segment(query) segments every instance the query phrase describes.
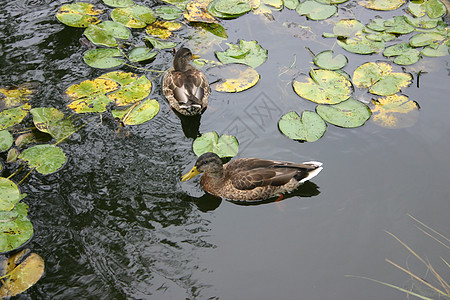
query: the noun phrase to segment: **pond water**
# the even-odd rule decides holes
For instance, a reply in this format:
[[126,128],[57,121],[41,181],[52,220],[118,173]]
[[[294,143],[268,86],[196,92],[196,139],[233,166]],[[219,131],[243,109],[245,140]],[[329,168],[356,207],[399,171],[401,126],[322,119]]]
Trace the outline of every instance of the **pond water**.
[[[201,119],[200,132],[214,131],[236,135],[240,143],[239,157],[255,157],[299,162],[317,159],[324,163],[324,169],[319,175],[282,201],[245,206],[204,196],[198,179],[181,184],[180,176],[191,168],[196,159],[191,147],[193,139],[183,132],[180,120],[170,109],[162,94],[159,80],[155,80],[151,96],[161,104],[161,110],[154,119],[141,125],[127,128],[129,135],[117,134],[117,124],[110,117],[96,118],[61,145],[68,158],[67,164],[57,173],[46,176],[34,173],[21,185],[36,233],[27,246],[45,259],[46,267],[44,278],[17,299],[394,299],[406,299],[403,293],[370,281],[345,275],[366,276],[409,289],[415,287],[409,276],[385,261],[389,259],[426,277],[426,271],[406,249],[384,231],[392,232],[435,265],[438,272],[449,280],[449,269],[442,264],[441,256],[449,261],[448,250],[418,230],[408,213],[449,237],[450,230],[450,155],[449,56],[438,58],[424,58],[406,70],[414,74],[423,69],[418,88],[416,75],[413,84],[401,91],[421,105],[415,126],[402,129],[389,129],[378,126],[371,119],[361,128],[345,129],[329,125],[323,138],[314,143],[300,143],[289,139],[278,131],[277,121],[287,111],[314,110],[316,104],[302,99],[293,92],[291,81],[297,74],[310,72],[312,57],[304,47],[308,47],[315,53],[330,49],[348,56],[349,63],[344,70],[351,74],[355,68],[365,62],[383,60],[383,55],[362,56],[349,53],[334,44],[336,39],[321,39],[322,32],[332,32],[333,23],[340,19],[355,17],[365,23],[377,14],[387,18],[402,12],[376,12],[360,7],[355,0],[339,5],[339,16],[322,22],[308,21],[293,11],[273,12],[274,20],[251,14],[222,22],[229,36],[226,42],[235,43],[238,39],[257,40],[269,53],[269,59],[257,69],[261,76],[260,83],[247,91],[238,94],[212,93],[209,106]],[[0,86],[15,85],[28,81],[39,81],[39,91],[32,100],[32,106],[52,106],[65,111],[64,91],[69,85],[97,77],[106,71],[89,68],[81,59],[87,49],[79,43],[83,30],[65,26],[54,18],[57,9],[65,1],[2,1],[0,11]],[[224,41],[219,44],[193,36],[187,25],[179,34],[179,40],[206,59],[214,59],[214,51],[228,48]],[[154,62],[141,66],[164,71],[170,66],[173,54],[168,50],[159,53]],[[124,67],[120,69],[146,75],[151,79],[154,73]],[[360,91],[356,95],[360,101],[370,102],[370,95]],[[150,7],[160,3],[140,1]],[[425,289],[427,296],[437,297]]]

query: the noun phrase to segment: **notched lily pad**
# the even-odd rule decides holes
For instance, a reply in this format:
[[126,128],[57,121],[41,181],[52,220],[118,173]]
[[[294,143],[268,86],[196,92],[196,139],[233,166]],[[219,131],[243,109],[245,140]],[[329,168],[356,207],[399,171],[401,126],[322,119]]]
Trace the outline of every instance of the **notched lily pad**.
[[330,105],[318,105],[316,108],[316,112],[327,122],[340,127],[349,128],[353,128],[362,126],[369,119],[371,115],[371,111],[369,107],[363,103],[359,101],[353,99],[349,99],[345,101],[338,104]]
[[94,9],[94,5],[87,3],[79,2],[74,3],[62,5],[57,12],[56,17],[59,21],[66,25],[73,27],[86,27],[90,24],[96,24],[101,21],[95,16],[103,13],[103,11]]
[[21,159],[27,162],[30,168],[35,168],[40,173],[45,175],[50,174],[55,172],[63,166],[66,161],[66,157],[62,149],[56,146],[48,144],[43,144],[30,147],[25,150],[19,155],[19,159]]
[[307,0],[302,2],[297,6],[296,10],[299,15],[306,15],[309,19],[314,20],[323,20],[327,19],[332,16],[337,12],[337,5],[319,3],[319,2],[311,0]]
[[335,104],[347,100],[350,96],[352,92],[351,82],[344,76],[334,71],[326,70],[310,70],[310,78],[304,77],[301,81],[297,80],[293,80],[293,87],[296,93],[301,97],[320,104]]
[[257,71],[250,67],[246,65],[240,64],[227,64],[218,66],[208,69],[208,73],[216,76],[220,78],[220,81],[216,84],[213,85],[213,87],[216,91],[233,93],[234,92],[240,92],[248,89],[254,86],[259,80],[260,76]]
[[233,157],[238,154],[239,146],[237,139],[233,136],[224,134],[219,137],[217,133],[213,131],[213,132],[204,133],[199,137],[194,140],[193,145],[193,150],[196,155],[199,156],[205,153],[210,152],[216,153],[220,157]]
[[143,28],[147,25],[152,23],[156,21],[156,17],[153,11],[148,7],[140,5],[135,5],[121,8],[115,8],[111,13],[111,18],[115,21],[120,23],[130,28]]
[[146,47],[136,47],[132,49],[129,54],[128,57],[131,62],[140,62],[149,60],[153,58],[157,55],[157,52],[153,51],[150,49]]
[[365,0],[363,1],[359,1],[358,4],[370,9],[383,11],[394,10],[398,8],[405,3],[405,0]]
[[285,135],[292,139],[297,140],[311,142],[317,141],[319,139],[323,136],[326,130],[327,126],[323,119],[316,113],[311,111],[304,111],[301,116],[297,112],[293,111],[282,116],[278,124],[280,131]]
[[373,119],[374,123],[380,126],[388,128],[405,128],[413,126],[418,120],[419,106],[415,101],[410,100],[407,96],[394,94],[390,96],[382,97],[375,101],[373,101],[374,106],[372,109]]
[[326,50],[321,52],[315,56],[314,60],[314,64],[323,69],[333,70],[337,70],[343,68],[348,62],[348,61],[347,57],[341,54],[339,54],[333,57],[334,51],[330,50]]
[[155,116],[156,116],[159,111],[159,104],[156,100],[152,99],[148,99],[144,101],[129,108],[121,110],[112,110],[113,117],[118,118],[126,125],[137,125],[141,124],[150,120]]
[[264,49],[255,41],[250,41],[240,40],[238,44],[232,44],[226,43],[230,48],[222,52],[216,51],[215,54],[219,61],[225,64],[230,63],[240,63],[248,65],[254,68],[258,67],[260,65],[266,61],[268,55],[268,51]]
[[405,43],[400,43],[395,45],[388,47],[384,50],[383,55],[387,57],[395,57],[394,62],[395,63],[401,65],[410,65],[416,63],[420,58],[420,51],[417,50],[411,47],[409,44]]
[[119,49],[99,48],[86,51],[83,57],[84,62],[90,66],[95,68],[104,69],[112,68],[120,66],[124,63],[124,59],[121,58],[122,54]]
[[21,246],[31,238],[33,234],[33,227],[30,221],[27,216],[28,212],[28,205],[21,202],[16,204],[14,208],[10,211],[0,211],[0,252],[7,252],[15,249]]
[[125,40],[129,38],[131,34],[128,28],[120,23],[111,21],[105,21],[97,25],[92,24],[87,27],[83,34],[94,44],[109,47],[115,47],[119,44],[116,39],[121,39]]
[[[0,177],[0,211],[11,211],[20,200],[20,192],[16,184],[10,180],[6,178]],[[0,250],[1,252],[5,252],[3,251]]]

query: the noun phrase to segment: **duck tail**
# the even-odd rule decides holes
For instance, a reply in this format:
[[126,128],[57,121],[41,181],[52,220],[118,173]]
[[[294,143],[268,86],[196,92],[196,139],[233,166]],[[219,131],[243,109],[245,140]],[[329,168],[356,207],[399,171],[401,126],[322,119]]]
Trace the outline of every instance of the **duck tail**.
[[323,167],[322,168],[323,163],[315,161],[308,161],[310,162],[305,162],[302,164],[310,165],[316,168],[307,171],[307,175],[305,177],[304,174],[298,179],[300,179],[299,182],[302,183],[303,183],[313,178],[319,174],[322,171]]

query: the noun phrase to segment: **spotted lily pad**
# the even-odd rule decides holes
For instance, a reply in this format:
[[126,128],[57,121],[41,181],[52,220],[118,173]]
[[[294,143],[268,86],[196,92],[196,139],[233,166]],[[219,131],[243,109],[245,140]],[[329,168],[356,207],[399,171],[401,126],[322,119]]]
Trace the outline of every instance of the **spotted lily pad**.
[[405,0],[362,0],[364,1],[360,1],[357,3],[367,8],[375,10],[379,10],[383,11],[394,10],[398,8],[405,3]]
[[191,0],[161,0],[164,2],[175,6],[181,10],[183,11],[185,10],[187,5]]
[[318,105],[316,108],[316,112],[327,122],[340,127],[349,128],[353,128],[362,126],[369,119],[371,115],[371,111],[369,107],[363,103],[359,101],[353,99],[349,99],[345,101],[338,104],[330,105]]
[[43,259],[36,253],[32,253],[26,257],[24,261],[17,266],[10,272],[4,277],[6,277],[3,284],[0,288],[0,298],[7,298],[15,296],[25,291],[36,283],[42,276],[44,272],[45,264]]
[[210,152],[216,153],[220,157],[233,157],[238,154],[239,145],[237,139],[233,136],[224,134],[219,137],[217,133],[213,131],[214,132],[208,132],[203,134],[199,137],[194,140],[193,145],[193,150],[196,155],[199,156],[205,153]]
[[8,108],[12,108],[20,106],[28,102],[31,96],[35,93],[34,89],[27,85],[21,85],[17,87],[10,87],[0,88],[0,111]]
[[337,12],[337,6],[335,5],[319,3],[319,2],[311,0],[307,0],[302,2],[297,6],[296,10],[299,15],[306,15],[309,19],[314,20],[323,20],[327,19],[332,16]]
[[5,130],[1,130],[0,133],[0,152],[3,152],[8,150],[12,145],[14,141],[13,137],[9,131]]
[[124,7],[131,6],[135,4],[132,0],[103,0],[104,3],[109,6],[114,7]]
[[146,43],[146,46],[149,42],[149,47],[153,47],[155,49],[168,49],[176,47],[177,43],[175,42],[168,42],[159,40],[155,38],[149,37],[145,37],[145,38],[148,43]]
[[165,20],[169,21],[177,19],[183,16],[183,11],[175,6],[169,5],[164,5],[156,8],[154,8],[154,10],[157,16]]
[[103,75],[99,78],[115,81],[121,85],[120,89],[111,93],[107,95],[108,98],[114,101],[117,106],[126,106],[135,103],[144,99],[150,94],[151,89],[152,85],[148,78],[144,75],[140,77],[133,73],[128,73],[119,71],[117,72],[111,72]]
[[152,99],[152,100],[148,99],[131,107],[123,110],[112,110],[113,117],[118,118],[126,125],[138,125],[148,121],[152,119],[159,111],[159,104],[156,100]]
[[348,61],[347,57],[341,54],[337,54],[339,55],[333,57],[334,51],[330,50],[326,50],[321,52],[315,56],[314,60],[314,64],[323,69],[333,70],[337,70],[342,68],[346,65]]
[[0,252],[7,252],[15,249],[21,246],[31,238],[33,234],[33,227],[27,216],[28,212],[28,205],[24,203],[17,203],[14,208],[10,211],[0,211]]
[[28,113],[31,108],[30,104],[26,103],[18,107],[16,107],[4,110],[0,113],[0,130],[8,129],[10,127],[16,124],[19,124],[25,117]]
[[55,172],[63,166],[66,161],[66,157],[62,149],[56,146],[48,144],[44,144],[38,145],[25,149],[19,156],[19,158],[27,162],[30,168],[35,168],[40,173],[45,175]]
[[120,23],[111,21],[105,21],[97,25],[89,25],[84,32],[84,35],[93,43],[97,45],[102,45],[108,47],[116,47],[118,44],[116,39],[128,39],[131,34],[128,28]]
[[[16,204],[20,201],[20,192],[16,184],[10,180],[6,178],[0,177],[0,211],[9,211],[13,209]],[[5,251],[0,251],[0,252],[4,252]]]
[[67,137],[74,133],[76,130],[75,128],[69,119],[64,119],[64,114],[55,108],[49,107],[41,107],[39,108],[33,108],[30,112],[33,116],[33,121],[37,129],[41,131],[49,134],[56,139],[59,140]]
[[393,73],[390,65],[386,63],[376,63],[370,62],[360,66],[353,72],[353,83],[359,88],[370,88],[369,92],[374,94],[383,96],[395,94],[403,87],[407,86],[411,83],[412,77],[409,73]]
[[302,141],[313,142],[321,138],[325,132],[327,126],[323,119],[316,113],[311,111],[304,111],[301,116],[295,111],[292,111],[282,116],[278,124],[280,131],[285,135],[292,139]]
[[216,51],[215,54],[221,63],[225,64],[230,63],[240,63],[248,65],[254,68],[258,67],[260,65],[266,61],[268,55],[268,51],[264,49],[255,41],[250,41],[240,40],[238,44],[232,44],[226,43],[230,48],[222,52]]
[[119,49],[97,48],[98,49],[87,50],[83,57],[84,62],[90,66],[95,68],[104,69],[112,68],[120,66],[124,63],[124,59],[121,58],[122,54]]
[[186,10],[184,14],[185,19],[189,21],[190,22],[197,22],[214,23],[218,23],[218,21],[208,12],[207,8],[208,6],[211,2],[211,0],[191,0],[186,7]]
[[293,82],[293,86],[296,93],[301,97],[320,104],[336,104],[346,100],[350,97],[352,90],[350,81],[346,79],[346,77],[334,71],[326,70],[311,70],[310,74],[311,78],[305,76],[301,81],[295,80]]
[[146,47],[136,47],[131,50],[128,56],[128,59],[132,62],[140,62],[149,60],[153,58],[157,55],[157,52],[153,51],[150,49]]
[[177,22],[167,21],[156,21],[150,25],[146,27],[146,33],[152,36],[155,36],[160,38],[164,40],[168,39],[172,34],[173,31],[179,30],[182,26],[182,24]]
[[377,125],[388,128],[405,128],[413,126],[417,122],[418,118],[418,112],[419,108],[418,104],[414,101],[410,100],[407,96],[394,94],[390,96],[382,97],[375,101],[373,101],[374,105],[372,109],[373,120]]
[[95,16],[103,13],[103,11],[94,9],[94,5],[88,3],[78,2],[75,3],[62,5],[57,12],[56,17],[59,21],[69,26],[74,27],[86,27],[90,24],[96,24],[101,21]]
[[130,28],[144,28],[148,24],[150,24],[156,21],[156,17],[153,11],[149,8],[145,6],[139,5],[130,6],[121,8],[115,8],[111,13],[111,18],[115,21],[120,23]]
[[246,65],[240,64],[227,64],[218,66],[208,69],[208,74],[213,74],[220,78],[219,82],[213,85],[213,87],[216,91],[233,93],[234,92],[240,92],[248,89],[254,86],[259,80],[260,76],[257,71],[250,67]]
[[395,57],[394,62],[395,63],[401,65],[410,65],[416,63],[420,58],[420,51],[417,50],[411,47],[409,44],[405,43],[400,43],[395,45],[388,47],[384,50],[383,55],[387,57]]

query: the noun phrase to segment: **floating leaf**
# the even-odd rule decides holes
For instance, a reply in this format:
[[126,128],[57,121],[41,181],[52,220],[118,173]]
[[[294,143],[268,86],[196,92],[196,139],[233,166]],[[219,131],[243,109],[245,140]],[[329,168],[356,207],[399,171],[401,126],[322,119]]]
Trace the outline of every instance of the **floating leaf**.
[[266,5],[277,10],[281,10],[283,7],[283,0],[260,0],[260,1],[262,5]]
[[376,63],[370,62],[360,66],[353,72],[353,83],[359,88],[366,88],[370,87],[369,92],[374,94],[383,96],[395,94],[403,87],[407,86],[411,83],[412,77],[410,74],[404,73],[392,73],[392,68],[389,64],[383,63]]
[[41,131],[49,134],[56,139],[59,140],[67,137],[74,133],[76,130],[72,123],[67,119],[63,120],[64,114],[58,110],[54,108],[50,107],[43,107],[39,108],[33,108],[30,112],[33,116],[33,121],[37,129]]
[[175,42],[171,42],[161,41],[151,37],[146,36],[148,37],[145,37],[146,41],[147,41],[151,44],[154,49],[168,49],[176,47],[177,43]]
[[119,49],[99,48],[95,49],[89,50],[84,54],[83,59],[85,63],[92,67],[97,68],[103,69],[112,68],[120,66],[124,63],[123,59],[118,57],[123,57]]
[[185,10],[187,5],[191,0],[162,0],[162,1],[175,6],[181,10],[183,11]]
[[68,107],[74,110],[78,113],[100,112],[104,112],[108,104],[114,100],[112,100],[104,95],[108,93],[113,91],[118,90],[119,84],[113,80],[107,79],[98,78],[93,80],[85,80],[79,84],[75,84],[71,86],[66,90],[66,94],[72,99],[72,102],[68,104]]
[[167,39],[171,36],[173,31],[179,30],[182,26],[182,24],[177,22],[163,21],[155,21],[154,23],[146,27],[146,33],[153,36],[156,36],[164,40]]
[[56,18],[61,22],[69,26],[76,27],[86,27],[90,24],[96,24],[101,21],[94,15],[98,15],[104,12],[101,10],[95,10],[93,5],[88,3],[76,2],[77,3],[68,4],[61,6],[56,14]]
[[128,59],[132,62],[138,62],[145,61],[149,60],[153,58],[157,55],[157,52],[152,52],[151,49],[150,49],[146,47],[134,47],[130,52],[128,56]]
[[333,34],[326,34],[326,37],[342,37],[351,38],[360,36],[365,26],[360,22],[358,20],[352,19],[345,19],[337,22],[333,28]]
[[420,51],[417,50],[411,47],[409,44],[405,43],[400,43],[386,48],[383,53],[384,56],[389,57],[395,56],[394,63],[401,65],[410,65],[416,63],[420,58]]
[[398,37],[394,34],[383,32],[376,32],[372,33],[366,32],[368,34],[364,37],[366,37],[366,39],[373,41],[382,42],[386,42],[394,40]]
[[420,47],[429,45],[435,42],[442,41],[446,38],[442,35],[438,33],[434,32],[428,32],[426,33],[419,33],[410,38],[409,42],[411,46],[416,47]]
[[9,131],[5,130],[1,130],[0,133],[0,152],[7,151],[12,145],[14,140],[13,137]]
[[155,99],[150,100],[148,99],[136,105],[134,105],[130,108],[123,110],[113,110],[112,113],[113,117],[121,119],[125,125],[138,125],[148,121],[152,119],[159,111],[159,104]]
[[348,61],[347,57],[341,54],[336,55],[338,56],[333,57],[334,52],[331,50],[327,50],[321,52],[315,56],[314,60],[314,64],[323,69],[333,70],[337,70],[343,68],[348,62]]
[[225,64],[230,63],[243,63],[255,68],[264,63],[268,55],[268,51],[264,49],[255,41],[250,41],[240,40],[238,44],[232,44],[226,43],[230,48],[223,52],[216,51],[215,54],[219,60],[221,62]]
[[430,57],[436,57],[445,56],[449,54],[450,48],[450,44],[448,41],[447,43],[443,43],[436,46],[438,47],[432,47],[432,45],[429,46],[424,48],[421,53],[422,55]]
[[2,287],[0,289],[0,297],[4,298],[11,297],[15,296],[26,291],[30,287],[34,285],[42,276],[44,272],[44,261],[39,255],[35,253],[31,253],[26,259],[13,270],[7,274]]
[[375,18],[370,20],[368,24],[366,25],[367,27],[368,28],[372,30],[381,32],[386,30],[384,23],[386,20],[382,18],[379,16],[375,16]]
[[8,154],[7,152],[7,157],[6,162],[8,163],[12,163],[16,161],[20,153],[19,152],[16,148],[12,147],[14,148],[9,149]]
[[33,227],[27,216],[28,212],[28,205],[24,203],[17,203],[14,208],[10,211],[0,211],[0,252],[7,252],[15,249],[19,247],[29,240],[33,234]]
[[360,1],[357,3],[367,8],[375,10],[379,10],[383,11],[394,10],[398,8],[405,3],[405,0],[363,0],[365,1]]
[[97,45],[102,45],[108,47],[116,47],[118,44],[116,38],[121,39],[127,39],[131,36],[129,29],[120,23],[111,21],[105,21],[97,25],[89,25],[86,29],[83,34],[93,43]]
[[216,153],[220,157],[234,157],[238,152],[239,145],[237,139],[233,136],[224,134],[219,137],[217,133],[213,131],[205,133],[195,139],[193,143],[193,150],[196,155],[199,156],[205,153],[210,152]]
[[313,142],[321,138],[325,132],[327,126],[323,119],[316,113],[311,111],[303,111],[301,117],[297,112],[293,111],[282,116],[278,124],[280,131],[285,135],[292,139],[302,141]]
[[316,1],[311,0],[307,0],[302,2],[297,6],[296,10],[299,15],[306,15],[309,19],[314,20],[323,20],[327,19],[332,16],[337,12],[337,6],[335,5],[323,4]]
[[124,7],[131,6],[135,4],[132,0],[103,0],[104,3],[109,6],[114,7]]
[[208,73],[213,73],[220,78],[219,82],[213,86],[215,90],[221,92],[240,92],[248,89],[254,86],[258,82],[260,77],[258,73],[252,68],[246,65],[240,64],[227,64],[223,65],[217,66],[208,70]]
[[63,166],[66,161],[66,157],[62,149],[56,146],[48,144],[44,144],[38,145],[25,149],[19,156],[19,158],[27,162],[30,168],[35,168],[40,173],[45,175],[55,172]]
[[150,24],[156,21],[155,13],[149,8],[145,6],[139,5],[132,6],[121,8],[115,8],[111,13],[111,17],[113,20],[131,28],[144,28],[148,24]]
[[200,27],[205,30],[217,36],[225,39],[229,37],[228,36],[224,27],[221,25],[217,23],[207,23],[200,22],[196,23],[191,23],[192,26],[196,27]]
[[285,0],[284,3],[285,7],[292,10],[296,9],[299,4],[299,0]]
[[390,128],[405,128],[413,126],[417,122],[418,118],[418,113],[419,105],[414,101],[410,100],[405,96],[396,94],[394,95],[379,98],[377,101],[372,101],[375,105],[372,109],[373,118],[372,118],[375,123],[380,126]]
[[299,96],[319,104],[335,104],[347,100],[350,96],[352,92],[350,80],[348,80],[342,75],[334,71],[326,70],[311,70],[310,74],[311,78],[305,78],[306,80],[301,81],[293,80],[293,86],[295,91]]
[[156,14],[161,18],[165,20],[171,21],[179,18],[183,15],[183,11],[175,6],[169,5],[163,5],[165,6],[160,6],[154,9]]
[[146,98],[150,94],[152,85],[148,78],[144,75],[140,77],[133,73],[120,72],[111,72],[103,75],[99,78],[113,80],[120,84],[121,84],[121,88],[116,91],[107,95],[107,97],[115,102],[117,106],[124,106],[135,103]]
[[1,112],[0,113],[0,130],[8,129],[10,127],[16,124],[19,124],[25,117],[28,113],[28,112],[31,108],[30,104],[27,103],[23,105],[22,106],[13,108],[7,109]]
[[241,0],[213,0],[208,6],[208,12],[212,15],[216,17],[227,19],[234,18],[238,17],[250,11],[251,7],[249,1]]
[[31,96],[35,91],[26,85],[22,86],[16,87],[0,88],[0,111],[9,108],[13,108],[24,104],[28,102]]
[[426,15],[418,18],[407,15],[406,18],[407,23],[415,27],[426,29],[430,29],[434,28],[438,25],[441,20],[441,18],[436,18],[434,19],[430,18]]
[[210,4],[211,0],[191,0],[186,7],[186,10],[184,14],[185,19],[191,22],[217,23],[218,22],[207,10],[208,5]]
[[400,34],[406,34],[410,33],[414,31],[414,27],[409,24],[408,23],[405,16],[395,16],[394,18],[384,21],[384,25],[386,28],[385,32],[387,33]]
[[415,17],[420,17],[425,16],[426,13],[430,18],[439,18],[443,16],[446,12],[446,8],[445,6],[441,1],[437,0],[425,0],[420,2],[413,1],[415,2],[410,2],[408,6],[408,11],[412,13]]
[[338,104],[330,105],[318,105],[316,108],[316,112],[327,122],[340,127],[349,128],[353,128],[362,126],[369,119],[371,115],[371,111],[369,107],[363,103],[359,101],[353,99],[349,99],[345,101]]
[[[0,211],[9,211],[13,209],[16,204],[20,201],[20,192],[16,184],[10,180],[6,178],[0,177]],[[3,251],[0,250],[0,252],[5,252]]]

